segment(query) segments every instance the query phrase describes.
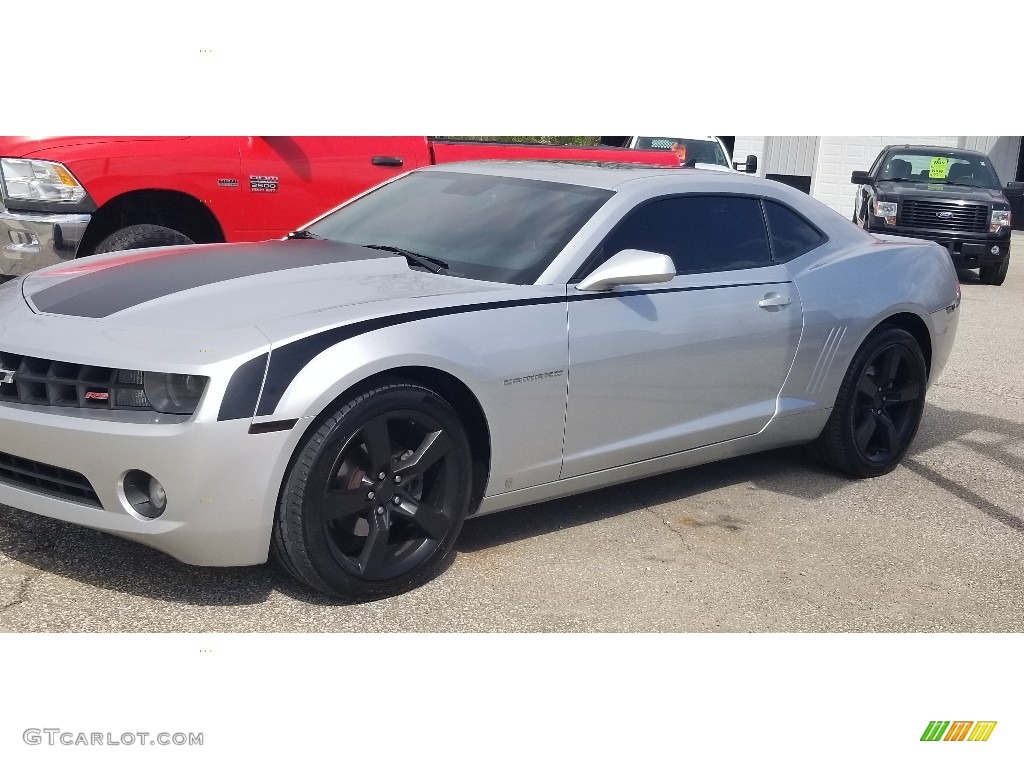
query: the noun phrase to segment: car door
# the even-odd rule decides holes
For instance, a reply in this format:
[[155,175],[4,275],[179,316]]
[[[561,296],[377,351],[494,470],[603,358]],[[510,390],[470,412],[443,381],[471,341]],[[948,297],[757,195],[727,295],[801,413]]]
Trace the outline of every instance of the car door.
[[778,396],[796,354],[802,323],[800,299],[785,268],[772,263],[760,200],[732,195],[681,195],[649,201],[633,210],[605,239],[592,266],[628,247],[671,255],[678,273],[671,282],[652,286],[625,286],[602,293],[571,292],[568,307],[570,366],[566,430],[562,477],[569,477],[753,434],[762,429],[774,415]]

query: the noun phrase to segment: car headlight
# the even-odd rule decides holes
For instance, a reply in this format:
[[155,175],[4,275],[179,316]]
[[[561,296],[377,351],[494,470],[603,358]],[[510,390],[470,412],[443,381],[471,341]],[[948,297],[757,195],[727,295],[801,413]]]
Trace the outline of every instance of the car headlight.
[[1011,212],[1008,210],[993,210],[991,214],[990,225],[990,232],[995,232],[1002,227],[1010,227],[1011,223]]
[[1,158],[0,168],[7,199],[12,201],[55,202],[78,203],[86,197],[86,191],[70,171],[61,164],[55,162],[14,158]]
[[876,201],[875,206],[875,216],[895,219],[898,208],[898,203],[892,202]]
[[144,372],[144,390],[152,408],[158,412],[172,414],[193,414],[198,406],[201,397],[209,380],[208,377],[186,374],[173,374]]

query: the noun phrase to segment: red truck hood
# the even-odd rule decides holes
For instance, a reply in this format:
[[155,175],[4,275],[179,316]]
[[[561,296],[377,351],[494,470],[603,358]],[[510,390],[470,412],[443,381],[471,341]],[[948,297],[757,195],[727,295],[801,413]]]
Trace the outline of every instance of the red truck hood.
[[133,136],[21,136],[19,137],[0,137],[0,156],[11,157],[20,157],[41,156],[56,149],[69,147],[95,144],[149,141],[181,140],[188,137]]

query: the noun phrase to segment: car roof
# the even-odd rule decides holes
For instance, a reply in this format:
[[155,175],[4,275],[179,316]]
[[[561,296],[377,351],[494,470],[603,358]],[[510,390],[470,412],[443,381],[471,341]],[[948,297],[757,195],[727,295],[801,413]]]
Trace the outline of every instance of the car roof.
[[[718,141],[717,137],[710,135],[702,135],[686,132],[687,133],[663,134],[657,134],[659,135],[650,134],[646,135],[647,138],[659,137],[672,138],[681,138],[687,140],[708,140],[716,142]],[[645,137],[637,137],[641,139]]]
[[983,152],[961,148],[944,146],[895,144],[886,146],[885,151],[897,149],[919,150],[931,152],[954,152],[965,155],[971,155],[987,159],[987,155]]
[[[489,160],[449,163],[426,167],[412,172],[453,172],[503,176],[531,180],[558,182],[611,190],[615,190],[625,184],[641,180],[668,177],[690,184],[699,189],[708,181],[720,182],[722,178],[733,174],[724,174],[720,171],[625,163],[561,160]],[[763,179],[755,178],[745,174],[734,175],[747,183],[766,183]]]

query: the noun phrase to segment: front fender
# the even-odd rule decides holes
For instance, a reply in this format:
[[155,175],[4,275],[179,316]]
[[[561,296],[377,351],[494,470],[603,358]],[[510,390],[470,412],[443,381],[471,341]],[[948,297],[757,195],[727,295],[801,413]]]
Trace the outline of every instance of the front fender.
[[[568,348],[565,304],[560,301],[479,310],[400,323],[351,337],[314,354],[289,381],[274,381],[274,355],[295,354],[280,348],[272,350],[268,376],[254,424],[314,419],[329,410],[344,393],[354,393],[363,382],[396,369],[413,367],[437,370],[457,379],[473,394],[483,411],[492,439],[490,480],[486,493],[518,489],[558,479],[567,394]],[[284,390],[271,410],[267,397],[276,388]]]

